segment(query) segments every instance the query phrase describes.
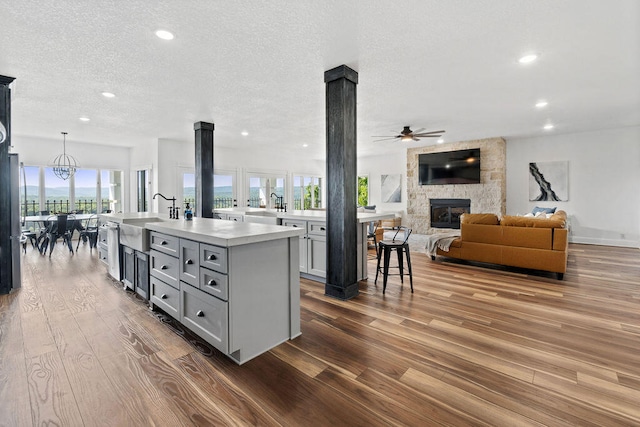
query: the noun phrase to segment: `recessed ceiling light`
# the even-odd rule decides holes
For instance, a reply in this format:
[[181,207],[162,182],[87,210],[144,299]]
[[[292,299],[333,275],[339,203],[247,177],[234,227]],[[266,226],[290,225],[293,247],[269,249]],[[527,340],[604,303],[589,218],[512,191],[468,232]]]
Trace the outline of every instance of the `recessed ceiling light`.
[[552,124],[547,124],[542,127],[546,130],[550,130],[554,128],[554,125]]
[[248,131],[242,131],[241,134],[243,136],[247,136],[249,135]]
[[87,117],[80,117],[79,120],[85,122],[87,122],[91,120]]
[[156,34],[156,36],[164,40],[170,40],[174,39],[174,35],[170,32],[165,30],[157,30],[155,34]]
[[535,104],[535,106],[538,108],[543,108],[547,106],[548,104],[548,102],[546,101],[540,101]]
[[108,92],[102,92],[102,95],[107,98],[111,98],[115,97],[115,94]]
[[538,55],[536,54],[528,54],[521,57],[520,57],[518,61],[522,64],[525,64],[530,63],[534,61],[538,58]]
[[439,145],[440,144],[444,143],[444,139],[441,138],[436,141]]
[[302,145],[304,148],[308,147],[308,144],[306,143]]

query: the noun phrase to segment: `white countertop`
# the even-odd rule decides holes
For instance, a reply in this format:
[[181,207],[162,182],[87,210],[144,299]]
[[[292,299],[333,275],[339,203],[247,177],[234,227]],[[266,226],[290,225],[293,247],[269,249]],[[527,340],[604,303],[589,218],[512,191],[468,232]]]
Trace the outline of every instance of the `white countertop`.
[[[255,208],[247,207],[235,207],[233,208],[227,208],[215,209],[214,211],[218,213],[230,213],[245,214],[248,212],[263,212],[265,211],[274,213],[278,218],[285,219],[310,220],[326,221],[327,211],[325,210],[296,210],[285,212],[278,212],[274,209]],[[357,219],[360,224],[361,223],[393,218],[395,217],[395,213],[391,212],[357,212]]]
[[174,236],[225,247],[229,247],[279,239],[293,237],[298,237],[304,234],[303,230],[296,228],[276,225],[237,222],[205,218],[195,218],[189,222],[182,219],[148,223],[144,226],[150,230],[159,232]]

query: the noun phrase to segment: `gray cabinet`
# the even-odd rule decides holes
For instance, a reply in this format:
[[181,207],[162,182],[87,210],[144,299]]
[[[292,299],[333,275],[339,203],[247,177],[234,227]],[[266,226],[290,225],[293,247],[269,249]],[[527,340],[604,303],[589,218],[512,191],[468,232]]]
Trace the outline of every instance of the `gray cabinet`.
[[108,256],[107,235],[107,231],[106,227],[102,226],[98,228],[98,236],[97,245],[99,260],[108,265]]
[[179,270],[179,279],[184,282],[198,288],[198,286],[200,275],[200,246],[198,242],[184,239],[180,239]]
[[[299,238],[295,236],[235,246],[228,248],[177,237],[177,253],[173,255],[152,248],[149,255],[150,273],[150,305],[161,309],[179,321],[186,327],[239,364],[243,363],[279,344],[300,334],[299,321],[299,276],[296,256]],[[170,245],[171,237],[152,230],[150,238],[164,248]]]
[[228,306],[227,302],[218,299],[188,285],[181,286],[182,305],[181,303],[182,312],[180,319],[183,324],[200,336],[223,353],[228,354]]
[[123,262],[122,280],[125,286],[133,290],[135,289],[135,250],[131,248],[126,246],[122,246]]
[[149,268],[148,255],[143,252],[135,250],[127,246],[122,246],[123,262],[122,280],[126,288],[133,290],[145,299],[149,299]]
[[326,222],[320,221],[283,220],[282,225],[298,228],[305,230],[305,234],[300,237],[299,257],[300,261],[300,273],[307,274],[323,278],[326,278]]
[[166,283],[152,275],[150,278],[150,302],[153,309],[154,304],[160,308],[175,319],[180,319],[180,290]]
[[152,249],[150,252],[150,274],[156,277],[177,289],[179,286],[179,267],[178,269],[179,259],[173,256],[162,253]]
[[147,253],[136,251],[135,254],[135,292],[141,296],[145,299],[149,299],[149,263],[148,261],[149,257]]

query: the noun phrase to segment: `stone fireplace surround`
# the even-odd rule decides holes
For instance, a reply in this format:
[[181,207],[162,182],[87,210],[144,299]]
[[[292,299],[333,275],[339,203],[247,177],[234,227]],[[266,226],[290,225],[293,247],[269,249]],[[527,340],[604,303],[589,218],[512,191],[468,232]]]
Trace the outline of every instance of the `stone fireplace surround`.
[[[430,234],[449,230],[431,228],[430,199],[471,199],[470,211],[477,213],[493,213],[499,216],[504,215],[506,210],[506,141],[500,137],[484,139],[450,143],[423,147],[411,148],[407,150],[407,192],[408,198],[406,223],[416,234]],[[418,181],[418,154],[460,150],[462,149],[480,148],[481,154],[481,184],[421,185]]]

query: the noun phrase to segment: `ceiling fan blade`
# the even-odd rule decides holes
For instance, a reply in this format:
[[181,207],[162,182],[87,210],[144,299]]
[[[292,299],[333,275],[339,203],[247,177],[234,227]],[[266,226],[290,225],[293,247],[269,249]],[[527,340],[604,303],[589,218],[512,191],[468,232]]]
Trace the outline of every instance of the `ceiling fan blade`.
[[443,136],[439,134],[433,135],[428,135],[423,134],[419,135],[414,135],[421,138],[437,138]]
[[421,128],[419,129],[411,132],[415,135],[416,134],[422,133],[421,132],[427,129],[425,128]]
[[[439,130],[437,131],[421,132],[420,135],[426,135],[440,133],[438,134],[445,133],[445,130]],[[418,132],[417,132],[413,135],[418,134]]]
[[396,137],[389,137],[385,138],[376,140],[374,140],[374,142],[378,142],[383,141],[392,140],[399,139]]

